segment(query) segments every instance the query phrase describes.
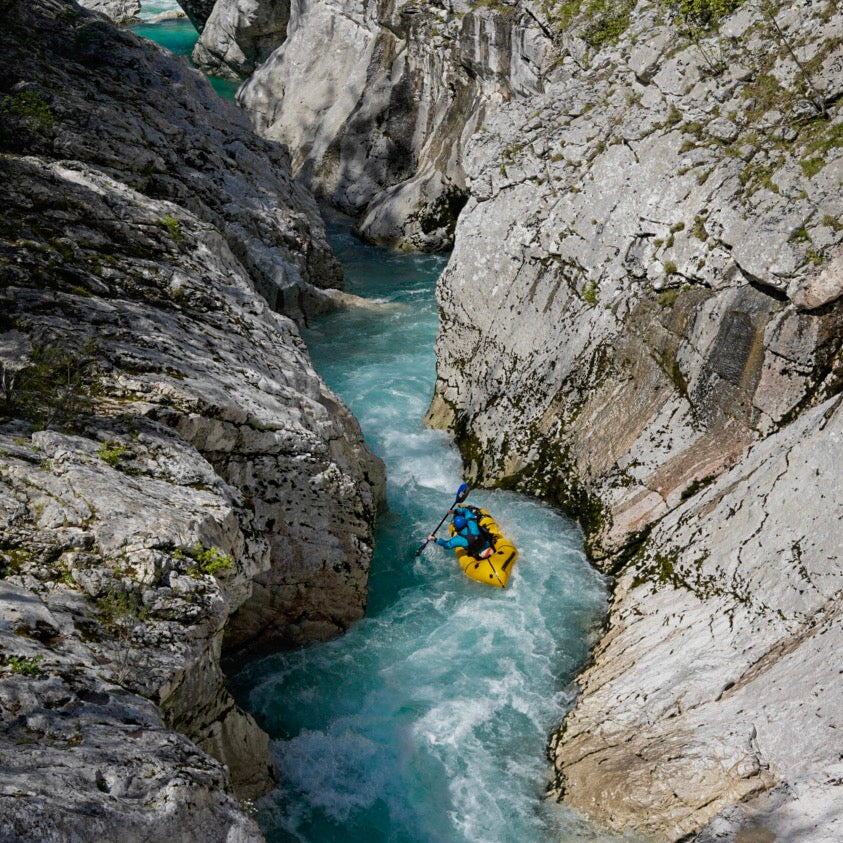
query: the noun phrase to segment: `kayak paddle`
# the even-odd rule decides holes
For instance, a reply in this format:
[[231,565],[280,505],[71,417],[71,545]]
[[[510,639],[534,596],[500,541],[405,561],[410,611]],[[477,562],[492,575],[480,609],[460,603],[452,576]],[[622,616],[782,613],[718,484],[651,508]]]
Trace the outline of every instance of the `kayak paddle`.
[[[457,491],[454,503],[445,514],[437,526],[430,535],[434,535],[442,525],[448,517],[453,506],[464,501],[468,496],[470,489],[467,483],[462,483]],[[414,556],[419,556],[423,551],[429,542],[429,539],[426,539],[416,552]]]

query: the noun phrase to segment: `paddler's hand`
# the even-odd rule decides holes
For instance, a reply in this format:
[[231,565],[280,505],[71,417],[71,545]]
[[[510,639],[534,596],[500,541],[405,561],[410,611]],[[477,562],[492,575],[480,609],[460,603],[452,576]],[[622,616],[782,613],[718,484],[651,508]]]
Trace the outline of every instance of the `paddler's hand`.
[[436,540],[435,536],[432,534],[431,533],[428,537],[428,541],[431,542],[435,542]]

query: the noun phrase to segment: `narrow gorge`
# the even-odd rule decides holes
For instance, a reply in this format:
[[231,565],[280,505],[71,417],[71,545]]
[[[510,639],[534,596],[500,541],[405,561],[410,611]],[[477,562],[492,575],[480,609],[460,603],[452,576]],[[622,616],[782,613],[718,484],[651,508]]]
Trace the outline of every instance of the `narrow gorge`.
[[[549,773],[510,758],[510,766],[531,770],[523,826],[475,825],[467,790],[490,772],[461,757],[424,780],[454,821],[379,826],[382,839],[501,841],[529,827],[536,840],[615,839],[832,843],[843,838],[842,538],[843,498],[843,11],[835,0],[445,0],[433,3],[318,0],[185,0],[180,5],[198,31],[192,64],[241,86],[227,103],[189,63],[115,25],[137,22],[138,1],[0,0],[0,301],[0,489],[0,742],[0,838],[12,840],[264,840],[248,806],[276,787],[278,744],[231,695],[224,671],[271,652],[358,634],[384,617],[420,624],[414,612],[383,614],[378,577],[408,590],[402,566],[376,571],[368,613],[371,560],[390,529],[411,545],[423,524],[394,502],[395,474],[434,509],[456,476],[430,465],[452,458],[406,444],[452,438],[466,481],[518,517],[524,574],[494,605],[510,631],[549,582],[591,601],[569,652],[567,619],[551,610],[534,623],[557,634],[529,641],[524,663],[505,670],[495,690],[553,660],[557,684],[541,685],[551,707],[520,708],[523,719],[547,718]],[[345,309],[395,318],[388,290],[346,289],[318,205],[351,215],[359,239],[405,253],[451,251],[437,284],[436,379],[424,401],[429,432],[406,434],[397,463],[316,372],[307,346],[327,314]],[[577,518],[593,566],[590,577],[529,531],[544,509]],[[425,677],[425,640],[380,671],[412,684],[461,682],[471,662]],[[478,617],[436,577],[424,586],[442,593],[426,611]],[[584,668],[601,588],[610,583],[609,615]],[[561,803],[574,824],[535,806]],[[396,348],[415,342],[405,329],[392,333]]]

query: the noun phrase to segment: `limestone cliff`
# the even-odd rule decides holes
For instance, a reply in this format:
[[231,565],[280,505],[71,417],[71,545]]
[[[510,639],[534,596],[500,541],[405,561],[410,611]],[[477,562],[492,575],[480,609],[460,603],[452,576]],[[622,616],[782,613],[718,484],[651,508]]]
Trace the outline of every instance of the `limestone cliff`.
[[843,458],[843,402],[839,394],[758,444],[733,469],[664,518],[654,530],[647,545],[618,578],[609,627],[591,666],[582,677],[581,701],[554,740],[552,756],[560,773],[555,792],[599,822],[651,832],[658,839],[678,839],[707,825],[696,840],[709,841],[748,839],[832,843],[843,836],[843,821],[839,730],[843,701],[839,656],[843,633],[843,571],[840,567]]
[[[592,555],[620,578],[608,636],[585,680],[582,702],[554,746],[558,793],[605,823],[645,829],[658,837],[733,835],[771,811],[765,834],[798,834],[800,812],[811,839],[837,839],[839,774],[826,748],[840,703],[821,659],[842,643],[833,608],[840,587],[835,565],[840,491],[833,472],[823,473],[819,454],[835,452],[843,322],[843,113],[843,16],[835,2],[735,0],[439,4],[323,2],[292,4],[285,42],[252,74],[239,96],[261,133],[288,143],[297,176],[327,200],[359,216],[362,235],[404,247],[436,248],[448,243],[460,208],[453,255],[439,286],[438,381],[428,420],[455,433],[473,481],[516,488],[551,500],[580,517]],[[792,728],[808,736],[805,758],[796,759],[779,736],[792,714]],[[809,677],[782,691],[799,657],[811,665]],[[815,710],[793,702],[802,692],[823,697]],[[804,517],[782,493],[785,486],[809,509]],[[693,679],[682,654],[701,653]],[[761,693],[769,701],[765,711],[744,709]]]
[[[688,494],[737,460],[745,447],[839,387],[835,359],[839,352],[841,205],[838,187],[843,165],[838,99],[843,89],[840,42],[832,36],[843,23],[831,5],[794,6],[773,26],[763,13],[748,6],[727,19],[703,47],[721,63],[714,74],[697,46],[661,20],[661,5],[641,3],[623,40],[584,57],[567,54],[545,94],[502,107],[471,142],[467,161],[472,197],[461,219],[455,250],[439,289],[443,323],[438,345],[439,377],[431,419],[456,429],[473,475],[551,497],[582,517],[592,551],[599,557],[621,549]],[[804,96],[809,66],[814,99]],[[804,56],[796,65],[785,44]]]
[[272,784],[266,734],[230,698],[220,666],[221,652],[322,638],[342,630],[364,610],[375,511],[383,494],[383,466],[367,451],[357,424],[315,373],[295,324],[266,301],[297,316],[329,305],[338,276],[314,202],[293,183],[284,151],[254,136],[243,117],[185,63],[115,28],[67,0],[3,0],[0,39],[0,304],[0,452],[0,709],[6,771],[0,796],[0,835],[3,839],[258,840],[261,835],[233,798],[253,798]]

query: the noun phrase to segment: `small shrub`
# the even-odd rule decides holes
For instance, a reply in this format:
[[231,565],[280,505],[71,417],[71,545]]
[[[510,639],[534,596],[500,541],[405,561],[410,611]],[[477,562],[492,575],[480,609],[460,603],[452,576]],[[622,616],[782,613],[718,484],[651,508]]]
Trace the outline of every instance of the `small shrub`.
[[172,557],[180,562],[188,558],[194,560],[186,572],[190,575],[197,577],[205,574],[215,576],[222,572],[233,569],[233,558],[215,545],[205,549],[198,541],[191,550],[184,551],[178,548],[171,553]]
[[2,663],[10,673],[20,675],[34,677],[42,674],[43,670],[40,665],[43,660],[43,656],[39,655],[28,657],[14,655],[2,657]]
[[[233,561],[231,556],[224,553],[219,547],[213,546],[207,549],[199,549],[194,558],[195,559],[200,573],[214,576],[223,571],[231,570],[233,566]],[[198,544],[196,548],[201,548]]]
[[114,443],[110,440],[101,444],[98,450],[98,455],[101,459],[112,467],[118,467],[121,461],[129,452],[129,448],[125,445],[121,443]]
[[598,286],[596,281],[592,280],[584,286],[581,295],[582,299],[591,306],[595,306],[598,302]]
[[661,307],[666,308],[672,307],[679,295],[680,290],[674,289],[668,289],[670,290],[665,290],[659,293],[658,298],[658,302]]
[[91,342],[81,349],[51,343],[33,346],[29,364],[16,372],[4,370],[0,398],[0,418],[22,418],[28,420],[38,429],[57,427],[71,427],[81,415],[91,412],[100,387],[99,379],[95,373],[95,345]]
[[180,226],[180,222],[177,217],[168,214],[158,220],[158,222],[167,232],[173,241],[177,242],[182,239],[182,234]]
[[800,160],[800,166],[804,174],[807,178],[811,178],[823,169],[825,162],[823,158],[819,157]]
[[678,269],[675,262],[671,260],[668,260],[663,263],[664,272],[668,275],[672,275],[677,274]]
[[716,27],[720,20],[738,8],[743,0],[661,0],[661,4],[672,14],[688,27],[704,30]]
[[672,102],[669,107],[668,114],[664,125],[669,128],[681,122],[682,118],[682,113]]

